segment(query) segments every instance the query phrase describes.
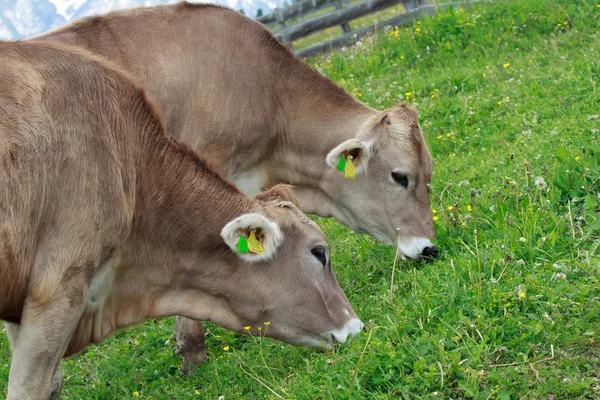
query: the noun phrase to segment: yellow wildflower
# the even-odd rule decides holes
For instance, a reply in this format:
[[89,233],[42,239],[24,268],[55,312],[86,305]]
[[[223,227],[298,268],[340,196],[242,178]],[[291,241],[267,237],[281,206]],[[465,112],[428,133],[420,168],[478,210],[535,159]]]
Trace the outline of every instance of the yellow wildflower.
[[271,324],[271,322],[269,321],[263,322],[265,324],[263,325],[270,326]]
[[435,214],[437,214],[437,210],[436,209],[432,209],[432,213]]
[[498,103],[498,105],[502,105],[502,101],[498,101],[497,105]]
[[519,295],[520,298],[523,299],[527,296],[526,295],[525,292],[520,292]]
[[198,391],[196,388],[195,393],[196,395],[200,395],[199,389]]
[[452,211],[454,207],[451,205],[446,208],[450,211]]
[[490,66],[487,66],[484,68],[489,69],[490,69]]
[[403,60],[405,57],[406,56],[402,55],[399,57]]
[[229,351],[230,349],[231,348],[227,345],[228,346],[223,347],[223,351]]
[[467,225],[467,223],[466,222],[462,222],[461,225],[462,227],[466,227]]
[[245,330],[249,331],[251,328],[251,326],[245,326],[244,329]]
[[134,391],[133,394],[134,397],[139,397],[139,395],[140,395],[138,391]]
[[508,68],[510,65],[510,63],[506,63],[502,66],[504,66],[504,68]]
[[576,156],[575,159],[577,161],[581,158],[578,156]]
[[437,138],[437,139],[441,139],[444,137],[442,135],[438,135]]
[[433,216],[433,221],[436,222],[440,219],[439,218],[438,216]]
[[472,209],[471,205],[467,205],[467,211],[469,211],[469,213]]

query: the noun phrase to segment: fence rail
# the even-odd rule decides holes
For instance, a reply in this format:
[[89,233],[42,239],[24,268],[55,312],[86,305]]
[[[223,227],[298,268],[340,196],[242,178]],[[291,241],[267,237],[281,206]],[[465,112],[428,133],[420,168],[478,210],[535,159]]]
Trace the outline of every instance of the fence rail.
[[[425,14],[433,14],[438,9],[450,6],[468,6],[474,3],[487,0],[470,0],[463,2],[457,2],[438,4],[427,4],[427,0],[367,0],[354,4],[349,4],[348,0],[301,0],[290,6],[275,10],[271,13],[257,18],[259,22],[269,25],[279,24],[278,28],[272,28],[274,35],[283,43],[291,46],[293,41],[307,36],[313,33],[338,25],[342,26],[344,34],[331,40],[318,43],[296,51],[297,56],[307,57],[326,52],[336,48],[353,44],[363,36],[376,30],[378,26],[396,26],[405,24]],[[404,4],[405,12],[383,21],[352,32],[350,21],[398,4]],[[305,16],[328,7],[334,6],[335,10],[305,20]],[[290,21],[297,20],[299,17],[301,21],[286,25]]]

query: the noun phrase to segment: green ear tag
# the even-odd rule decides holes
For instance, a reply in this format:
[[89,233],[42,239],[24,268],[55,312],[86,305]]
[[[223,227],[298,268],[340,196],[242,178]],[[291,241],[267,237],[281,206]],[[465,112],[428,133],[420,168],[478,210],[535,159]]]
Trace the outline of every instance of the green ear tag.
[[238,249],[240,253],[248,253],[249,249],[248,248],[248,242],[245,236],[241,235],[238,242]]
[[346,161],[344,157],[340,157],[337,167],[337,168],[340,172],[344,172],[345,171]]

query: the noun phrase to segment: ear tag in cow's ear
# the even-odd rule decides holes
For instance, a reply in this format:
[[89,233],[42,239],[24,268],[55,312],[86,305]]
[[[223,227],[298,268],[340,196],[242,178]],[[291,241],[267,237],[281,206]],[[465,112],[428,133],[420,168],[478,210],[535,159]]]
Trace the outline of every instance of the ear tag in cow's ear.
[[248,241],[244,235],[241,235],[239,238],[237,246],[238,246],[238,251],[241,253],[248,253],[249,249]]
[[337,168],[340,172],[344,172],[345,171],[346,161],[344,157],[340,157],[337,167]]
[[348,160],[345,164],[344,175],[346,178],[355,179],[356,175],[356,169],[353,162],[353,156],[348,156]]
[[247,242],[248,248],[252,253],[259,254],[264,254],[264,250],[260,241],[256,238],[255,233],[254,231],[251,231],[250,235]]

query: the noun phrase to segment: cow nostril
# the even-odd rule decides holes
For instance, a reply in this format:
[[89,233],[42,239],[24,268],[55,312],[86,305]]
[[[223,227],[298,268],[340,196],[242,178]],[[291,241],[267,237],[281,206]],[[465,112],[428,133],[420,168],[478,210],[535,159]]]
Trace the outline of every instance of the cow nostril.
[[331,333],[331,337],[333,342],[336,343],[337,343],[337,341],[333,333]]
[[366,326],[366,325],[363,324],[362,327],[362,331],[364,332],[368,332],[368,330]]
[[421,256],[426,262],[430,262],[432,261],[438,256],[439,252],[437,247],[433,245],[424,248],[421,254]]

